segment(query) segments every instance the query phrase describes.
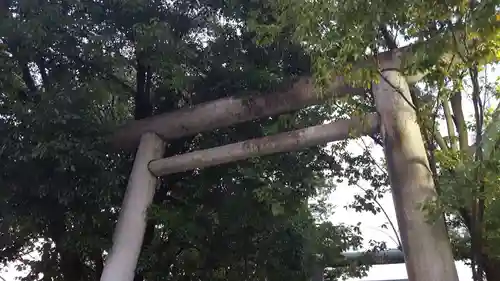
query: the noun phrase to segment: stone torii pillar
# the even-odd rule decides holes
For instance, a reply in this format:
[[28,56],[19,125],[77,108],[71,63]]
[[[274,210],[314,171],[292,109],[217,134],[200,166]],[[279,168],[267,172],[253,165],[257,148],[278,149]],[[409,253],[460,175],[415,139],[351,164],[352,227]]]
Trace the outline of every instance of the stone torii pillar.
[[154,194],[158,184],[158,177],[152,174],[148,168],[148,164],[153,160],[163,157],[165,146],[164,141],[154,133],[146,133],[141,136],[139,145],[127,186],[126,191],[113,237],[113,246],[106,260],[106,263],[101,276],[101,281],[131,281],[134,279],[137,262],[140,254],[147,221],[147,211],[152,202]]
[[381,75],[380,80],[372,86],[377,111],[381,117],[381,133],[384,140],[384,148],[394,204],[400,232],[408,277],[410,281],[428,280],[459,281],[443,216],[441,214],[436,221],[430,221],[422,206],[430,200],[436,199],[437,195],[424,144],[407,81],[401,72],[402,58],[402,53],[397,50],[393,52],[389,52],[378,58]]

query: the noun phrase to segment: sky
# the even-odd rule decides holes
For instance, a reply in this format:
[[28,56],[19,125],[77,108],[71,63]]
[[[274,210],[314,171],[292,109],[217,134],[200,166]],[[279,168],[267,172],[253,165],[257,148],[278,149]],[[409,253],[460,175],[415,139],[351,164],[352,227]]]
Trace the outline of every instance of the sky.
[[[329,203],[336,205],[336,212],[329,218],[332,222],[337,223],[354,224],[361,222],[361,230],[366,243],[371,239],[378,241],[384,241],[389,249],[397,248],[397,240],[394,232],[390,229],[382,229],[381,225],[388,222],[384,215],[380,214],[375,215],[367,212],[359,213],[342,207],[353,201],[354,195],[358,194],[362,195],[363,191],[357,187],[344,184],[340,184],[334,193],[332,193],[329,199]],[[386,280],[403,279],[407,278],[405,264],[395,264],[391,265],[376,265],[370,268],[367,276],[361,279],[347,279],[347,281],[368,280]],[[387,193],[379,202],[383,207],[391,220],[397,227],[397,223],[393,201],[391,194]],[[457,270],[459,275],[460,281],[472,281],[471,269],[462,262],[456,262]],[[383,151],[381,147],[376,147],[373,151],[373,156],[377,159],[383,157]],[[353,151],[362,149],[363,147],[353,141],[352,148]],[[367,250],[369,246],[365,244]]]
[[[387,242],[387,248],[396,248],[398,244],[394,242],[395,235],[391,230],[383,229],[379,226],[388,221],[382,214],[374,215],[370,213],[357,213],[351,210],[345,210],[340,204],[347,204],[353,197],[357,193],[362,194],[362,191],[355,187],[343,186],[338,186],[337,191],[331,197],[331,202],[339,202],[336,214],[330,218],[332,221],[338,223],[354,224],[361,221],[361,230],[365,240],[374,240]],[[361,279],[348,279],[348,281],[365,280],[383,280],[402,279],[407,278],[405,264],[395,264],[393,265],[376,265],[370,268],[368,272],[368,276]],[[393,223],[397,225],[397,223],[391,194],[389,193],[380,201]],[[462,262],[456,262],[457,270],[459,275],[460,281],[472,281],[471,269]]]

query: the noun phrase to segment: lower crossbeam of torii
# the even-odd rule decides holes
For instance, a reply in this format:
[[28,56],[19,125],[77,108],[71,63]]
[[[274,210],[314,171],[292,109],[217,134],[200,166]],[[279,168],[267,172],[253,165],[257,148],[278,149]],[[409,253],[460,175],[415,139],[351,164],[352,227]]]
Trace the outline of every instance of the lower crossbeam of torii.
[[[353,94],[363,94],[366,90],[349,86],[341,76],[335,77],[326,94],[320,97],[315,93],[311,78],[305,77],[300,79],[288,90],[267,95],[242,98],[227,98],[133,122],[125,126],[115,134],[112,141],[118,146],[129,149],[138,148],[114,235],[112,248],[108,257],[100,281],[132,281],[140,252],[146,225],[146,212],[152,201],[159,176],[280,152],[292,151],[311,146],[381,132],[384,140],[384,147],[409,281],[433,280],[446,281],[458,281],[451,248],[442,218],[429,224],[424,211],[420,207],[422,203],[437,197],[423,142],[408,86],[417,80],[403,76],[399,69],[404,69],[404,64],[412,55],[412,46],[380,54],[376,57],[381,77],[378,82],[374,82],[372,86],[377,112],[360,118],[353,118],[276,135],[213,148],[162,159],[166,141],[255,119],[287,112],[323,102],[327,98],[332,98]],[[450,54],[443,54],[442,59],[449,62]],[[365,67],[369,62],[361,62],[357,67]]]

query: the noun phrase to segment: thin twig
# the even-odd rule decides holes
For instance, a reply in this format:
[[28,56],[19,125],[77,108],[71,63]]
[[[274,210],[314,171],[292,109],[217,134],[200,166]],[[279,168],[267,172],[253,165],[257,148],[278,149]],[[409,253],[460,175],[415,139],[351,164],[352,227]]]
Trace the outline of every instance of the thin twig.
[[[402,243],[401,241],[398,233],[395,226],[389,216],[385,210],[385,209],[376,198],[375,196],[373,200],[376,204],[377,204],[388,221],[397,239],[397,240],[399,247],[402,247]],[[365,192],[367,192],[368,191],[364,188],[358,183],[356,183],[356,186]]]

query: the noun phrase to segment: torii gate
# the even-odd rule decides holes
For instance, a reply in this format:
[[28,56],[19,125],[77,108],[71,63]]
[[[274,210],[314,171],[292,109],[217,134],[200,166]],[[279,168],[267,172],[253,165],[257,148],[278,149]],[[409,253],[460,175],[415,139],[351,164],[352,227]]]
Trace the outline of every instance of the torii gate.
[[[384,147],[408,275],[410,281],[459,281],[450,245],[442,218],[433,223],[428,223],[425,212],[421,208],[420,204],[435,197],[436,193],[423,142],[409,90],[409,84],[415,83],[419,78],[403,76],[400,70],[404,68],[406,62],[412,58],[412,46],[380,54],[372,60],[377,63],[382,78],[372,85],[377,112],[360,118],[353,118],[270,136],[188,153],[162,159],[166,141],[173,139],[272,115],[276,115],[323,102],[327,98],[364,93],[365,89],[350,87],[341,76],[334,77],[327,93],[321,97],[315,93],[311,77],[303,77],[288,90],[267,95],[242,98],[229,97],[173,112],[135,121],[121,128],[114,136],[113,140],[118,146],[129,149],[138,148],[113,239],[113,245],[101,277],[101,281],[132,281],[141,247],[146,225],[146,212],[152,200],[160,176],[274,153],[291,151],[307,147],[369,134],[380,131],[384,139]],[[364,61],[355,67],[365,67],[371,61]],[[450,54],[445,54],[442,59],[450,62]]]

